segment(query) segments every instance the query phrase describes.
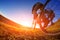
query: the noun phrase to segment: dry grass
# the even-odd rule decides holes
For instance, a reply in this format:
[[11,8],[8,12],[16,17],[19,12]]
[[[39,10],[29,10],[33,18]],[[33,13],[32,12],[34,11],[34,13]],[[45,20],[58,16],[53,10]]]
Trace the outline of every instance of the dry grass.
[[[45,33],[40,30],[42,29],[36,29],[24,27],[20,25],[20,27],[17,26],[17,27],[10,25],[4,22],[0,21],[0,40],[60,40],[60,34],[54,35],[45,35]],[[47,31],[52,32],[59,32],[60,30],[60,20],[58,21],[53,25],[46,29]],[[5,20],[5,19],[4,18],[4,20]]]

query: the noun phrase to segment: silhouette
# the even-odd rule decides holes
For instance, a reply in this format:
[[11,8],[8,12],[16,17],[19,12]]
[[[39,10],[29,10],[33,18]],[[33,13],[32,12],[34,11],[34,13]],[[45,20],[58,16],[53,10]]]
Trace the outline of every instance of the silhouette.
[[[55,12],[54,14],[53,10],[49,9],[44,9],[46,5],[47,5],[50,0],[47,0],[45,4],[43,4],[39,2],[38,2],[34,5],[32,9],[33,19],[34,28],[35,30],[36,24],[39,24],[40,28],[43,29],[47,27],[50,21],[52,25],[54,23],[52,21],[55,16]],[[40,12],[38,14],[37,11],[40,10]],[[42,24],[43,22],[43,26]]]

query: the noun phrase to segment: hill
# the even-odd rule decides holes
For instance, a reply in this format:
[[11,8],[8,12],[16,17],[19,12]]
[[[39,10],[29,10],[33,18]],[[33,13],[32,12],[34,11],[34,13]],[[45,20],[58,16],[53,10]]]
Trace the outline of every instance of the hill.
[[1,15],[0,16],[0,22],[2,22],[9,25],[17,27],[20,27],[20,24],[14,22],[5,17]]
[[59,31],[60,33],[60,19],[57,19],[59,20],[55,22],[53,26],[52,24],[51,26],[47,28],[47,31],[52,32],[58,32]]
[[[27,27],[24,27],[22,25],[18,24],[4,17],[4,16],[0,15],[0,40],[60,40],[60,34],[57,34],[57,35],[46,35],[45,33],[41,31],[41,29],[38,29],[36,28],[36,29],[33,29],[33,28],[27,28]],[[60,23],[60,20],[58,20],[55,24],[46,29],[47,31],[49,31],[49,32],[56,32],[56,30],[58,31],[60,31],[59,27],[60,28],[60,24],[59,23]],[[55,29],[55,26],[57,29]],[[51,29],[53,29],[51,30]],[[57,26],[57,27],[56,26]],[[54,30],[55,30],[55,31]]]

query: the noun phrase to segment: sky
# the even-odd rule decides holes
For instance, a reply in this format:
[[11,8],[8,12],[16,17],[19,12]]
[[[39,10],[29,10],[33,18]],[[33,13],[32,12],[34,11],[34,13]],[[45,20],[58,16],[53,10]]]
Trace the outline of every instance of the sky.
[[[31,26],[32,24],[33,17],[32,14],[32,9],[33,5],[37,2],[40,2],[44,4],[46,1],[47,0],[0,0],[0,14],[1,14],[8,18],[9,19],[14,21],[15,22],[23,25],[24,23],[25,27],[27,24],[27,26]],[[54,23],[59,17],[60,19],[60,0],[51,0],[47,5],[45,8],[47,9],[48,8],[52,9],[54,11],[55,15],[55,17],[53,21]]]

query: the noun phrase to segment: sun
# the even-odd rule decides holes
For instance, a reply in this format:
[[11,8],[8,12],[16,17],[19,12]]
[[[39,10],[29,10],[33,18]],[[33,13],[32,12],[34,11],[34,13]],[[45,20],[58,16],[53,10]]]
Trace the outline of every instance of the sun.
[[[34,27],[34,25],[33,27],[32,22],[24,21],[22,21],[19,23],[25,27],[35,28]],[[36,24],[36,28],[40,28],[38,24]]]
[[31,27],[32,24],[30,22],[26,21],[22,21],[19,23],[25,27]]

